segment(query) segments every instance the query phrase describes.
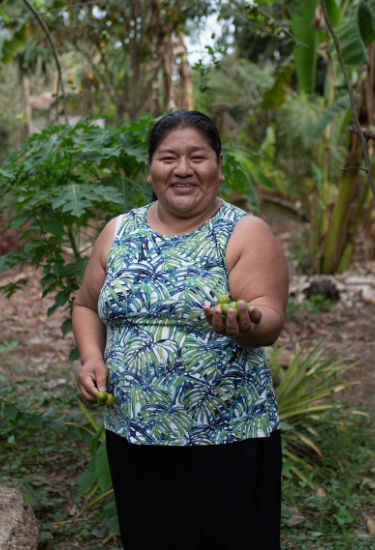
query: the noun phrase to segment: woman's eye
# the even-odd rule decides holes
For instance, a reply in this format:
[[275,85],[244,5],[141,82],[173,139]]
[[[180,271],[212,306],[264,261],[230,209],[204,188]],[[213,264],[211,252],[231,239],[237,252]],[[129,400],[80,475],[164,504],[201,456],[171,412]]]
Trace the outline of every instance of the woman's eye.
[[193,160],[200,160],[204,158],[204,157],[199,156],[195,156],[191,158],[193,158]]

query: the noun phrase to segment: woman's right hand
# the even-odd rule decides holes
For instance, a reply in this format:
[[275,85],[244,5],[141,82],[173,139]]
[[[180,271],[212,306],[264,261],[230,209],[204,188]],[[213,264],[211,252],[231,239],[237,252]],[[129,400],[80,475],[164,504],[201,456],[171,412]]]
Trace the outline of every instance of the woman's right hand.
[[93,356],[85,361],[78,376],[77,383],[83,397],[87,403],[92,404],[97,403],[97,393],[102,390],[106,391],[106,382],[108,370],[103,360]]

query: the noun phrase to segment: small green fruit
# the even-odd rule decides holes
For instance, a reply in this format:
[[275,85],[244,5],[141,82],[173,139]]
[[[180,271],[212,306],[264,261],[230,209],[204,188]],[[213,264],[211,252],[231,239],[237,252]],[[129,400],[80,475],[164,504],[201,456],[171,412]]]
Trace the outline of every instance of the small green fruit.
[[98,401],[98,405],[103,406],[107,397],[107,392],[103,390],[104,391],[98,391],[97,395],[96,393],[96,398]]
[[237,319],[239,315],[239,314],[237,302],[230,302],[229,307],[230,309],[234,309],[236,314]]
[[114,400],[114,398],[112,394],[108,394],[106,399],[105,401],[105,405],[109,406],[113,404]]
[[230,304],[223,304],[221,308],[223,315],[227,316],[230,306]]
[[227,304],[231,301],[229,296],[225,295],[220,295],[217,301],[218,304]]

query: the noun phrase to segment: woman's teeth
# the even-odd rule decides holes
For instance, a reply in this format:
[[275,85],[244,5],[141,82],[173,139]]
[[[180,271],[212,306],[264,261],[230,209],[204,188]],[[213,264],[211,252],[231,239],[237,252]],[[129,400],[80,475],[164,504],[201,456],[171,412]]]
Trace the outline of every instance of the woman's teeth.
[[175,184],[175,187],[192,187],[192,185],[190,184]]

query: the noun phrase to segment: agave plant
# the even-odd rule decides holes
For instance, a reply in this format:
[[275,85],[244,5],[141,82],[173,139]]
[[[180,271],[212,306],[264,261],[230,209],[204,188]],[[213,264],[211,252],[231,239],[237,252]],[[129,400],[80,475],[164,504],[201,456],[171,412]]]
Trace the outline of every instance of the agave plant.
[[[276,342],[269,354],[269,362],[272,376],[275,382],[275,394],[279,409],[281,427],[284,432],[283,437],[286,443],[283,451],[284,455],[295,463],[302,463],[303,461],[295,452],[301,444],[311,447],[320,457],[323,453],[306,433],[317,435],[314,424],[322,418],[324,413],[336,406],[334,401],[326,398],[343,391],[346,387],[360,383],[337,380],[339,376],[349,369],[354,367],[357,363],[343,359],[343,354],[339,354],[332,358],[323,357],[323,346],[327,339],[326,338],[313,348],[297,348],[295,353],[290,359],[288,369],[284,368],[278,360],[280,353],[284,348],[278,348]],[[299,469],[291,464],[290,470],[312,487],[313,485]],[[351,411],[352,413],[365,415],[367,414],[360,411]],[[311,469],[311,464],[306,466]]]

